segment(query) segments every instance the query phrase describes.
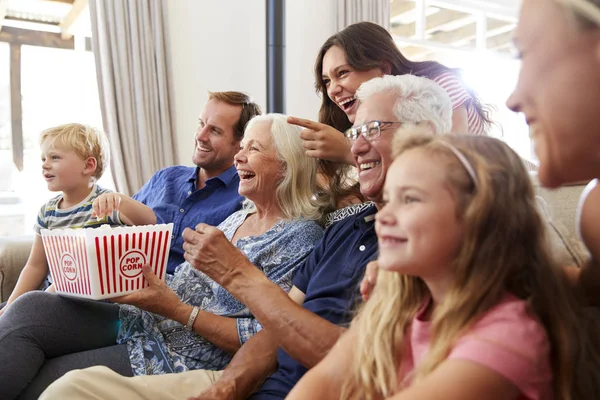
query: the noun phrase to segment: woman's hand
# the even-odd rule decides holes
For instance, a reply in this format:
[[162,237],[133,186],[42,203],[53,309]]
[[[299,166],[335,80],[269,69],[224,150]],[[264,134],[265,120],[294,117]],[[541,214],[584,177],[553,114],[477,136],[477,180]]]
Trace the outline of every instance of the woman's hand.
[[183,247],[185,252],[184,257],[193,267],[201,271],[228,290],[230,284],[238,277],[244,273],[255,271],[262,274],[246,257],[243,253],[232,244],[218,228],[205,224],[198,224],[195,230],[186,228],[183,233],[184,242]]
[[354,159],[350,151],[350,144],[343,133],[328,125],[305,119],[293,117],[288,117],[288,123],[306,128],[300,134],[303,141],[303,145],[306,150],[305,155],[315,158],[354,165]]
[[130,294],[110,299],[113,302],[132,305],[144,310],[163,316],[170,319],[177,320],[177,316],[183,308],[187,305],[180,300],[176,293],[172,290],[154,274],[150,266],[147,264],[143,266],[143,274],[145,279],[149,284],[149,286]]
[[93,211],[91,216],[98,218],[103,218],[111,215],[113,211],[118,211],[120,207],[121,199],[121,195],[117,193],[104,193],[99,196],[93,201],[92,206]]
[[379,268],[377,262],[378,261],[372,261],[367,264],[367,266],[365,271],[365,275],[361,283],[360,287],[360,291],[363,301],[367,301],[369,298],[375,286],[378,272]]

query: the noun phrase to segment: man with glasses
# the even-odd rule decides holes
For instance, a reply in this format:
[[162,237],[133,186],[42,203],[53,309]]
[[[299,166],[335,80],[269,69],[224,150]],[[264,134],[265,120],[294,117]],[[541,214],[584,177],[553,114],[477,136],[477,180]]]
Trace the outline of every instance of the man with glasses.
[[[214,279],[248,307],[264,328],[243,345],[223,372],[205,371],[191,371],[179,374],[128,378],[121,377],[103,366],[72,372],[50,386],[41,398],[75,399],[80,398],[175,399],[188,397],[203,392],[197,399],[244,399],[262,400],[283,399],[307,370],[318,363],[332,347],[352,317],[352,304],[358,297],[357,289],[368,262],[376,257],[377,241],[374,229],[374,218],[388,167],[391,162],[391,143],[397,128],[402,124],[431,125],[432,131],[440,133],[450,131],[452,107],[448,93],[434,82],[425,78],[407,75],[376,78],[362,84],[356,94],[359,104],[354,127],[346,131],[358,169],[361,193],[374,203],[367,204],[354,214],[329,227],[324,237],[297,272],[289,295],[273,284],[248,261],[228,266],[226,271],[218,271],[193,262],[193,253],[187,260]],[[211,240],[204,241],[203,234],[193,233],[193,240],[198,251],[209,250]]]

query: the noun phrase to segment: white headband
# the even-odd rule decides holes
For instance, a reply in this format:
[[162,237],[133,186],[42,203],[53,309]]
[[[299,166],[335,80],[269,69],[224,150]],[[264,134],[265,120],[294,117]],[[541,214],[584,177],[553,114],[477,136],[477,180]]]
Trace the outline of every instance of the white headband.
[[449,143],[442,141],[438,142],[440,143],[449,149],[456,156],[463,166],[471,178],[476,188],[478,185],[478,183],[474,169],[471,164],[467,159],[456,147]]

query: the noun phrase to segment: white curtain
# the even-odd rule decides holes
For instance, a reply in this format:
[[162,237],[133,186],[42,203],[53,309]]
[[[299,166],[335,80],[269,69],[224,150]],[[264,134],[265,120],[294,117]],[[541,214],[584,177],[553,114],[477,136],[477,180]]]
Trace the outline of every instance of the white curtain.
[[173,136],[166,42],[164,0],[90,0],[89,4],[92,23],[92,42],[95,56],[101,106],[104,126],[110,141],[112,170],[117,190],[131,196],[160,168],[174,164],[176,157]]
[[339,31],[354,23],[365,21],[373,22],[378,24],[387,29],[390,27],[390,0],[338,0],[338,6],[337,13],[338,17],[337,30]]

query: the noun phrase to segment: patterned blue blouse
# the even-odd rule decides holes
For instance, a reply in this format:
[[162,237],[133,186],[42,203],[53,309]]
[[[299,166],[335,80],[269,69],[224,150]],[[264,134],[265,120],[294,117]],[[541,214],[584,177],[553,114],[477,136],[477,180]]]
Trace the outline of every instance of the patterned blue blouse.
[[[129,305],[122,305],[120,309],[121,325],[117,340],[118,344],[127,343],[132,367],[134,375],[163,374],[198,369],[220,370],[224,368],[231,359],[230,355],[202,337],[188,330],[179,323]],[[302,220],[286,221],[281,220],[261,236],[252,236],[238,239],[236,245],[249,259],[258,268],[271,280],[287,292],[291,289],[291,276],[323,235],[323,229],[315,222]],[[242,344],[262,328],[252,316],[248,309],[214,281],[185,262],[177,267],[173,276],[167,279],[167,284],[186,303],[217,315],[236,318],[239,338]],[[248,210],[242,210],[233,214],[218,226],[229,240],[249,214]]]

